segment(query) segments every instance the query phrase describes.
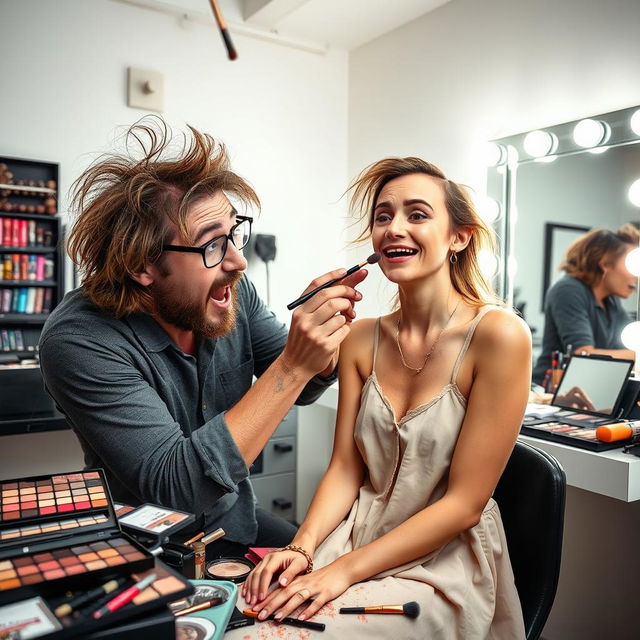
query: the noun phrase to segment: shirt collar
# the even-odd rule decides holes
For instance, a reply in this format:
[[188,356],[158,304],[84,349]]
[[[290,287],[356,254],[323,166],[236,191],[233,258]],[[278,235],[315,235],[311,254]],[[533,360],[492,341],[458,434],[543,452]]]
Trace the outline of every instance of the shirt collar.
[[128,315],[126,320],[137,337],[147,350],[151,352],[159,352],[163,350],[168,346],[177,347],[173,341],[160,325],[158,324],[152,316],[143,313]]

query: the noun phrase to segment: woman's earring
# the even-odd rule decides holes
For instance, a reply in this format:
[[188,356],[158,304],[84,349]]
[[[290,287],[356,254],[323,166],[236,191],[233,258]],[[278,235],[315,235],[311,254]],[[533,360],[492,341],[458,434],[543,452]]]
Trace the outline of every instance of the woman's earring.
[[458,258],[457,253],[453,250],[451,250],[450,259],[450,263],[452,264],[456,264],[458,260]]

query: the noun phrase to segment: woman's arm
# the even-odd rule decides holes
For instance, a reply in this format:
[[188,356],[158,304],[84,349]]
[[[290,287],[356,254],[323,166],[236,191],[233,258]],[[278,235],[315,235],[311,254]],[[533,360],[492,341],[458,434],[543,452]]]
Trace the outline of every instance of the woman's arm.
[[453,456],[447,491],[443,497],[376,540],[337,559],[326,567],[307,575],[297,577],[290,586],[273,594],[256,608],[266,609],[265,617],[275,611],[280,616],[289,615],[300,603],[296,596],[301,590],[313,600],[300,616],[307,618],[313,615],[329,600],[336,597],[352,584],[424,556],[441,547],[458,535],[478,523],[483,510],[492,494],[514,446],[526,405],[530,380],[531,342],[528,330],[521,320],[505,312],[490,312],[477,328],[473,346],[474,376],[465,417]]
[[[319,484],[304,520],[291,543],[303,548],[312,556],[317,547],[336,527],[346,517],[356,498],[364,476],[364,464],[354,440],[354,427],[360,404],[360,396],[363,384],[356,362],[365,349],[372,350],[371,321],[353,323],[351,333],[341,347],[339,370],[339,396],[333,450],[328,468]],[[254,570],[245,583],[242,593],[249,603],[260,600],[266,595],[274,573],[284,569],[279,579],[280,585],[285,585],[299,573],[306,569],[306,561],[300,553],[288,551],[270,554]]]

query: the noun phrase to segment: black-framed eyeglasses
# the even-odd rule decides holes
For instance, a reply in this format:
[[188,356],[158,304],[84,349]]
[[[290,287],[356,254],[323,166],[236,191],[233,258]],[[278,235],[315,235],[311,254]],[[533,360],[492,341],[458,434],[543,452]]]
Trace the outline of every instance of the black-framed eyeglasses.
[[236,224],[231,228],[229,233],[218,236],[207,242],[199,247],[193,247],[168,244],[163,246],[163,250],[168,251],[195,253],[201,254],[205,268],[213,268],[222,262],[226,254],[229,240],[233,243],[236,249],[240,250],[246,246],[249,240],[251,233],[252,217],[244,216],[236,216]]

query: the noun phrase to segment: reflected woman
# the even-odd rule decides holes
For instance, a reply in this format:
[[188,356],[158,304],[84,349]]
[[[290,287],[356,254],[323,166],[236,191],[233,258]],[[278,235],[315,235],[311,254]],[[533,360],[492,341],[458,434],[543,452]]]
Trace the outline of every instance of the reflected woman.
[[[447,179],[440,169],[418,158],[387,158],[368,167],[355,182],[352,204],[366,216],[373,249],[381,254],[380,267],[386,277],[398,286],[398,307],[388,315],[356,322],[341,349],[338,414],[332,458],[306,516],[291,545],[266,556],[243,585],[242,596],[261,616],[328,616],[326,638],[487,638],[515,640],[524,637],[524,628],[499,509],[491,497],[515,443],[526,404],[530,380],[531,340],[526,326],[514,313],[498,305],[478,267],[478,250],[491,233],[475,211],[464,189]],[[402,616],[335,616],[338,607],[396,604],[411,601],[421,604],[418,620]],[[279,576],[276,588],[269,593],[272,577]]]
[[632,320],[621,304],[620,298],[627,298],[635,292],[638,280],[626,269],[625,260],[629,252],[639,246],[640,232],[634,225],[627,223],[615,232],[605,229],[595,229],[575,240],[568,248],[560,268],[566,274],[547,291],[545,302],[545,324],[542,343],[542,350],[533,371],[533,381],[538,384],[543,383],[547,371],[551,366],[551,352],[556,351],[566,353],[570,345],[575,353],[595,354],[634,359],[636,353],[625,348],[620,339],[622,329]]

